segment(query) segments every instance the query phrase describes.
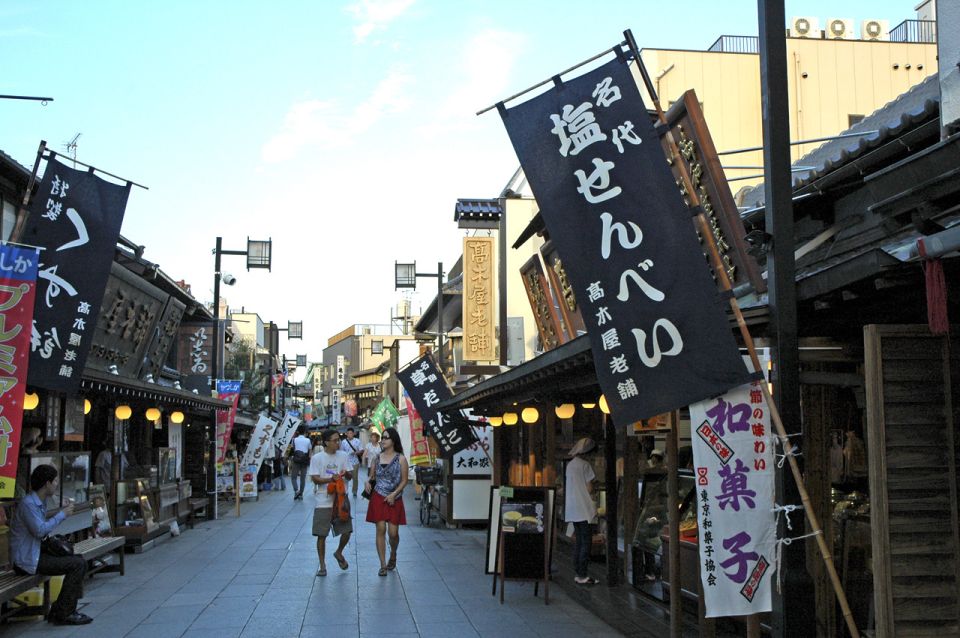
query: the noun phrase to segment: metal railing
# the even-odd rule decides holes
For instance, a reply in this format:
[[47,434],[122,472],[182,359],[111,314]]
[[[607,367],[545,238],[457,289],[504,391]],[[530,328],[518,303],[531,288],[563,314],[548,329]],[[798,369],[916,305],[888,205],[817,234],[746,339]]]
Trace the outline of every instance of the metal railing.
[[889,31],[889,39],[893,42],[918,43],[937,43],[936,22],[929,20],[921,20],[909,19],[904,21]]
[[759,36],[744,36],[722,35],[709,47],[708,52],[748,53],[759,53]]

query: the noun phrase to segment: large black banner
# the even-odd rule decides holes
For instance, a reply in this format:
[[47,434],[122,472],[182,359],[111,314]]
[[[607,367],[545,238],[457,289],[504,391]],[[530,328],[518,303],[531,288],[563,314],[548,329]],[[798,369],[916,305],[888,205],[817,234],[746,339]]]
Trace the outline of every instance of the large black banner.
[[[28,384],[72,394],[76,392],[93,339],[130,189],[129,184],[121,186],[107,182],[90,172],[74,170],[51,158],[31,204],[29,220],[21,241],[41,248],[40,262],[31,343]],[[123,330],[136,328],[138,317],[125,316],[103,319],[124,322]]]
[[556,83],[550,91],[500,113],[546,224],[581,302],[600,384],[617,423],[628,424],[719,394],[751,379],[740,356],[690,220],[690,214],[678,192],[648,114],[626,61],[619,57],[578,78]]
[[435,406],[452,397],[452,393],[433,359],[432,355],[428,353],[397,373],[398,379],[407,392],[422,420],[427,431],[436,441],[441,449],[441,456],[448,458],[478,441],[469,424],[459,419],[455,421],[437,411]]

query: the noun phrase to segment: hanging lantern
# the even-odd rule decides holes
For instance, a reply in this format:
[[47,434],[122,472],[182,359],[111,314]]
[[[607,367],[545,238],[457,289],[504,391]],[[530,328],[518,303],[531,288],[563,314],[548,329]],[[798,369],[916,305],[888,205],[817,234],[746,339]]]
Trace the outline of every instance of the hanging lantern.
[[536,407],[525,407],[521,413],[521,417],[524,423],[531,424],[536,422],[539,417],[539,413]]
[[170,421],[175,424],[181,424],[184,420],[184,416],[183,412],[179,411],[175,411],[170,414]]
[[153,407],[147,409],[145,413],[146,417],[149,421],[155,422],[159,420],[161,416],[160,409]]
[[116,418],[120,420],[124,420],[129,419],[132,414],[132,410],[130,406],[126,405],[119,405],[115,410],[115,414]]
[[610,414],[610,410],[606,400],[605,395],[601,395],[599,402],[599,406],[601,410],[604,414]]
[[582,402],[581,407],[585,409],[592,409],[596,407],[596,403],[583,403]]
[[518,415],[514,412],[506,412],[503,416],[503,424],[509,426],[517,424],[518,420]]
[[84,407],[83,411],[85,415],[90,413],[91,409],[92,409],[92,405],[89,399],[84,399]]
[[36,408],[39,404],[39,397],[37,393],[33,392],[24,395],[23,406],[25,410],[32,410]]
[[555,407],[555,413],[558,418],[563,419],[567,419],[572,418],[575,412],[575,404],[563,404]]
[[503,422],[503,418],[499,416],[487,416],[487,422],[493,427],[499,427]]

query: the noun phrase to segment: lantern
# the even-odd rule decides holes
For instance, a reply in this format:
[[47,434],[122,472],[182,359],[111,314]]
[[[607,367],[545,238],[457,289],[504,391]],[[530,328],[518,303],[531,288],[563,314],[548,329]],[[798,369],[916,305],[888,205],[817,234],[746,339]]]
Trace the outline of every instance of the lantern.
[[514,412],[506,412],[503,416],[503,424],[508,426],[517,424],[518,420],[518,415]]
[[599,400],[599,404],[601,411],[605,414],[610,414],[610,410],[606,400],[605,395],[601,395]]
[[524,423],[531,424],[536,422],[539,417],[539,413],[536,407],[525,407],[521,413],[521,417]]
[[585,403],[581,404],[581,407],[585,409],[591,409],[595,408],[596,404],[594,403]]
[[39,404],[39,397],[37,393],[33,392],[24,395],[23,404],[24,410],[32,410],[36,408]]
[[184,420],[184,416],[183,412],[179,411],[175,411],[170,414],[170,421],[175,424],[181,424]]
[[91,409],[92,409],[92,405],[89,399],[84,399],[84,408],[83,410],[85,415],[90,413]]
[[493,427],[499,427],[503,422],[503,418],[499,416],[487,416],[487,422]]
[[129,419],[132,414],[132,409],[127,405],[119,405],[115,410],[115,414],[116,418],[120,420],[124,420]]
[[567,419],[572,418],[575,412],[575,405],[567,403],[555,407],[555,413],[558,418],[563,419]]
[[161,413],[159,409],[154,407],[151,407],[146,410],[145,414],[147,419],[154,422],[158,421],[161,417]]

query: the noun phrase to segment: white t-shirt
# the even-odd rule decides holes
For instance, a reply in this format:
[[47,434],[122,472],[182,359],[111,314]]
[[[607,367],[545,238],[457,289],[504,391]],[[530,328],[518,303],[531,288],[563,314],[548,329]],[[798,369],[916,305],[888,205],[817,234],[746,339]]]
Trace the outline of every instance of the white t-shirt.
[[595,522],[597,511],[596,505],[589,490],[591,481],[596,478],[593,467],[578,455],[567,464],[565,475],[566,482],[564,518],[565,522]]
[[365,447],[365,451],[364,462],[367,468],[371,468],[376,461],[376,459],[382,450],[379,444],[375,444],[371,442],[368,442]]
[[363,447],[360,441],[356,438],[352,439],[343,438],[340,442],[340,450],[347,454],[351,464],[351,468],[359,465],[359,459],[357,453],[362,451]]
[[[348,457],[343,451],[338,451],[332,455],[322,451],[312,457],[308,471],[309,476],[318,476],[326,478],[336,475],[344,471],[349,472],[353,470]],[[316,486],[318,488],[315,493],[315,508],[331,508],[333,504],[333,495],[327,492],[328,484],[324,483]]]
[[304,435],[300,435],[293,439],[293,446],[295,451],[300,451],[305,452],[309,454],[311,449],[311,442],[309,438]]

